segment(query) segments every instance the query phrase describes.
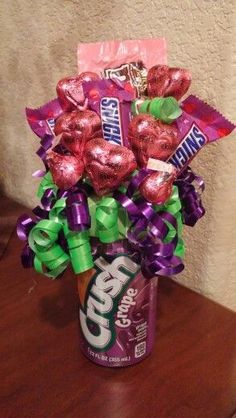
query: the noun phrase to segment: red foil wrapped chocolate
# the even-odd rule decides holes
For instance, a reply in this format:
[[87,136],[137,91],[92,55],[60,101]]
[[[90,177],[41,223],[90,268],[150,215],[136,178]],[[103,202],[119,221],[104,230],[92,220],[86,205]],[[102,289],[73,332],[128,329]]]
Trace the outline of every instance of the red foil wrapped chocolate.
[[171,96],[179,100],[188,90],[190,86],[191,82],[191,74],[188,70],[179,68],[171,68],[166,65],[155,65],[148,71],[147,80],[147,88],[149,97],[164,97]]
[[67,112],[62,115],[57,119],[54,130],[56,135],[62,134],[61,142],[68,150],[77,155],[82,155],[83,150],[85,142],[89,140],[97,137],[101,137],[102,132],[101,129],[101,121],[99,117],[96,112],[87,109],[83,111],[76,110],[71,112]]
[[130,123],[129,127],[128,138],[131,148],[135,155],[139,167],[146,167],[149,158],[153,158],[165,161],[169,158],[179,144],[178,130],[174,124],[170,125],[165,124],[160,121],[155,119],[152,115],[146,114],[141,114],[134,117]]
[[133,152],[127,148],[122,146],[112,144],[102,138],[96,138],[86,143],[84,154],[84,163],[86,171],[91,181],[96,193],[101,196],[110,192],[116,188],[135,170],[137,166]]
[[47,154],[47,163],[51,172],[53,179],[54,183],[61,189],[68,189],[73,186],[79,181],[82,176],[84,171],[84,167],[82,159],[78,159],[74,156],[70,155],[61,155],[51,150]]
[[176,172],[175,170],[171,173],[160,171],[155,171],[148,175],[142,182],[139,187],[139,191],[144,198],[151,203],[161,205],[165,203],[171,196],[173,183],[176,177]]
[[99,75],[93,72],[87,71],[77,76],[67,77],[59,81],[56,88],[57,94],[61,105],[64,111],[72,111],[80,105],[82,105],[84,101],[84,97],[82,85],[83,82],[91,81],[100,79]]

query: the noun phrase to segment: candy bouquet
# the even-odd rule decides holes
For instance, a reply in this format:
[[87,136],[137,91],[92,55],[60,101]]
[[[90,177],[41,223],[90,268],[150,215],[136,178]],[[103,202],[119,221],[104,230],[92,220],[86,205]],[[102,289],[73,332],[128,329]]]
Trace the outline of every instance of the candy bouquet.
[[124,366],[137,363],[150,353],[154,339],[157,277],[175,275],[183,270],[184,244],[182,238],[183,225],[193,226],[205,214],[200,195],[204,189],[204,181],[192,171],[189,164],[203,146],[231,133],[235,126],[219,113],[200,99],[192,95],[182,99],[188,90],[191,82],[191,75],[188,70],[166,66],[165,40],[146,40],[81,44],[78,48],[79,74],[59,81],[56,88],[57,98],[37,109],[26,109],[26,116],[31,129],[40,139],[40,147],[37,153],[45,165],[45,170],[39,170],[33,175],[40,178],[38,193],[41,205],[33,209],[33,216],[22,215],[18,221],[17,229],[19,238],[25,241],[21,259],[24,267],[34,267],[37,271],[52,279],[60,278],[70,263],[78,283],[81,347],[84,354],[96,363],[108,366]]

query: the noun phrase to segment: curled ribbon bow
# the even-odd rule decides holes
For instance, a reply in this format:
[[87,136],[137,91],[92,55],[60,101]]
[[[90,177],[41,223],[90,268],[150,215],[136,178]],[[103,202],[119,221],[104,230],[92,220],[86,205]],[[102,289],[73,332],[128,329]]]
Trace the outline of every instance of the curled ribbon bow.
[[156,275],[169,275],[176,274],[182,271],[184,267],[182,260],[184,253],[184,244],[182,238],[183,219],[187,225],[193,225],[204,213],[199,194],[192,183],[196,182],[200,190],[204,190],[204,182],[199,178],[189,168],[175,184],[170,199],[163,205],[153,205],[142,198],[138,192],[138,186],[148,173],[146,168],[134,174],[127,186],[122,186],[110,196],[99,198],[95,196],[87,197],[86,191],[90,189],[83,183],[79,184],[68,191],[59,191],[57,187],[52,181],[51,173],[47,172],[40,183],[38,194],[41,198],[42,208],[38,207],[33,210],[37,218],[35,221],[25,214],[18,219],[17,231],[19,238],[27,242],[22,253],[22,263],[25,268],[34,265],[36,271],[44,274],[53,279],[59,276],[67,267],[70,262],[76,275],[93,267],[93,257],[97,254],[105,254],[114,255],[118,252],[137,253],[141,264],[141,270],[145,277],[152,277]]

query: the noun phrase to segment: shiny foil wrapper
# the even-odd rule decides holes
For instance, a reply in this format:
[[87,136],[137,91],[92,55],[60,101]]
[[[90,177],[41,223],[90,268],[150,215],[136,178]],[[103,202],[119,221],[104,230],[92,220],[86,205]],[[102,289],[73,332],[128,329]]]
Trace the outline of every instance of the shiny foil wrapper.
[[70,112],[66,112],[57,119],[55,126],[55,135],[62,135],[61,140],[61,144],[65,146],[68,150],[77,156],[82,157],[85,143],[89,140],[94,138],[101,137],[102,133],[101,126],[101,120],[97,113],[91,110],[87,109],[83,111],[77,110]]
[[147,114],[141,114],[134,117],[130,123],[128,134],[128,138],[131,148],[134,153],[139,167],[142,168],[147,166],[149,158],[153,158],[165,161],[170,157],[177,147],[179,143],[178,130],[174,124],[168,125],[154,118],[154,116]]
[[46,160],[51,172],[54,182],[60,189],[65,190],[70,188],[76,184],[80,179],[83,175],[84,169],[83,160],[79,159],[72,155],[62,155],[50,150],[47,154]]
[[62,107],[65,112],[74,110],[79,106],[83,104],[84,100],[84,96],[83,92],[82,83],[85,82],[95,80],[99,80],[100,78],[96,73],[89,71],[80,74],[76,76],[67,77],[63,79],[59,80],[59,81],[56,87],[58,98]]
[[191,84],[191,74],[189,70],[181,68],[171,68],[166,65],[156,65],[149,69],[147,77],[147,88],[149,97],[166,97],[171,96],[178,100],[187,92]]
[[161,171],[155,171],[148,175],[142,182],[139,187],[139,190],[142,196],[149,202],[153,204],[162,205],[169,199],[172,193],[173,185],[174,180],[175,182],[176,176],[176,170],[174,169],[172,173],[165,172]]
[[125,147],[112,144],[102,138],[98,138],[88,141],[85,147],[83,159],[86,171],[91,181],[96,194],[100,196],[109,193],[119,187],[130,175],[137,167],[135,157],[132,151]]

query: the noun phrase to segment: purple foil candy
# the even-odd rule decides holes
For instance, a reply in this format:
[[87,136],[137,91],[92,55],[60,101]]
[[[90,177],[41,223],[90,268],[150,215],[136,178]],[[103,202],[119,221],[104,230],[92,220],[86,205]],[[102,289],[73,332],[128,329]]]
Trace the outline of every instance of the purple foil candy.
[[55,99],[39,108],[35,109],[25,108],[26,116],[29,125],[35,134],[42,139],[43,139],[49,136],[54,138],[54,131],[55,121],[63,112],[58,99]]
[[52,146],[52,142],[54,137],[54,128],[56,119],[60,116],[63,112],[58,99],[55,99],[36,109],[32,109],[26,108],[25,110],[28,123],[33,132],[41,139],[40,143],[40,147],[36,153],[43,161],[45,161],[46,155],[47,150]]

